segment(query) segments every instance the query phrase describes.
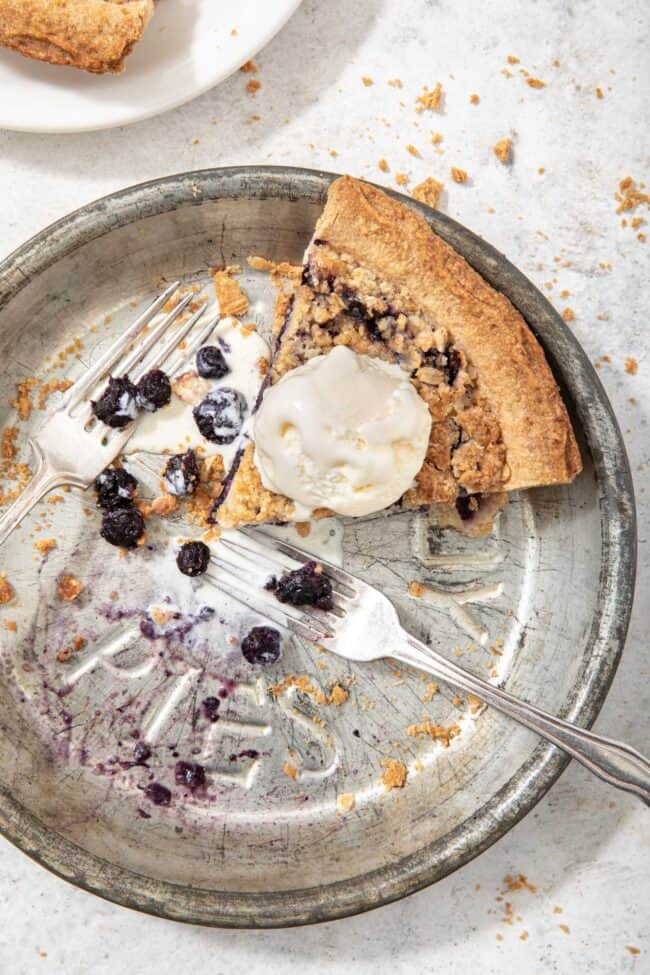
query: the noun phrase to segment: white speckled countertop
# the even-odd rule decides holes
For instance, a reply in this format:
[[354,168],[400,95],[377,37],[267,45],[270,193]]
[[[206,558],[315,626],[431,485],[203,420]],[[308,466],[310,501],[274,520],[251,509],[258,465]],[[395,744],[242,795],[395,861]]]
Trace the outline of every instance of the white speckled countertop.
[[[3,190],[0,250],[3,255],[56,218],[94,198],[132,183],[183,170],[233,164],[270,163],[310,166],[351,173],[392,185],[396,171],[408,173],[411,186],[430,175],[446,183],[441,208],[492,242],[576,319],[569,323],[594,362],[600,359],[600,374],[623,429],[636,482],[640,543],[638,598],[624,658],[596,729],[649,751],[648,557],[648,413],[650,409],[648,249],[628,223],[631,217],[649,218],[643,206],[629,214],[624,228],[613,196],[622,177],[648,181],[648,7],[639,0],[616,6],[600,0],[553,0],[475,3],[469,0],[307,0],[283,31],[258,57],[262,87],[253,100],[245,91],[246,77],[239,75],[180,110],[129,128],[70,137],[0,133],[0,180]],[[520,971],[529,974],[647,972],[650,818],[637,800],[611,791],[573,764],[534,812],[484,855],[431,889],[370,914],[309,929],[244,933],[186,927],[131,913],[63,884],[4,842],[0,842],[0,972],[15,975],[110,975],[199,971],[265,973],[446,973]],[[504,876],[522,872],[538,890],[509,893],[514,923],[503,923],[504,903],[496,901]],[[423,85],[443,84],[442,112],[415,114],[413,104]],[[495,159],[490,146],[506,135],[514,141],[514,164],[506,168]],[[465,168],[470,178],[464,186],[450,181],[450,166]],[[529,87],[521,67],[546,83],[544,88]],[[628,356],[639,362],[635,375],[625,369]],[[444,135],[440,146],[431,145],[431,131]],[[391,168],[384,174],[376,165],[383,156]],[[386,84],[398,77],[403,88]]]

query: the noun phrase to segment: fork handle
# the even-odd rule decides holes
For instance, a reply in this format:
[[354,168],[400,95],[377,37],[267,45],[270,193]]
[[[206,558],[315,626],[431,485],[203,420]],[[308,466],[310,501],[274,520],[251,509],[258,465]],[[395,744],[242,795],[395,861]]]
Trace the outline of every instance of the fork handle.
[[568,722],[519,699],[463,669],[455,663],[434,655],[431,649],[411,635],[404,632],[406,645],[392,655],[397,659],[434,675],[456,688],[472,693],[482,701],[500,711],[554,744],[602,779],[620,789],[635,794],[650,806],[650,762],[634,749],[626,744],[602,737]]
[[34,456],[34,474],[31,480],[18,497],[8,509],[0,518],[0,546],[40,500],[46,494],[53,489],[67,483],[77,483],[74,479],[57,471],[48,463],[36,442],[29,440]]

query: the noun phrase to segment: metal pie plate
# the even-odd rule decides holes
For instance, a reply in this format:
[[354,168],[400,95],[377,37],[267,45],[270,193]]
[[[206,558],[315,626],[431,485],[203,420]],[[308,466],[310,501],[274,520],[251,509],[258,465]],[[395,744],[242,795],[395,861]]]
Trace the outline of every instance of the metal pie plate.
[[[73,489],[62,504],[42,504],[2,550],[2,567],[17,590],[18,603],[0,609],[0,622],[16,619],[15,634],[1,627],[0,829],[12,842],[58,875],[112,901],[169,918],[214,926],[283,926],[343,917],[403,896],[447,875],[494,842],[534,806],[566,766],[565,757],[527,731],[490,711],[473,714],[444,686],[433,697],[421,675],[383,662],[359,667],[288,640],[280,663],[261,671],[247,667],[234,643],[255,620],[212,590],[178,576],[161,527],[152,546],[121,557],[100,539],[93,498]],[[513,693],[586,726],[598,715],[621,653],[631,607],[635,558],[635,516],[630,474],[618,427],[595,373],[571,332],[532,284],[488,244],[440,213],[405,200],[523,313],[545,348],[575,423],[586,470],[570,487],[534,490],[513,497],[490,538],[469,540],[434,527],[426,514],[379,515],[344,525],[345,565],[384,588],[395,601],[406,626],[484,677],[491,673]],[[137,186],[95,202],[44,230],[0,266],[1,423],[12,421],[7,403],[19,379],[42,374],[47,361],[79,336],[84,348],[48,376],[76,375],[166,282],[207,280],[207,268],[240,262],[254,320],[269,321],[273,289],[261,274],[245,269],[248,254],[299,263],[333,176],[306,170],[254,167],[188,173]],[[184,600],[185,627],[153,641],[139,630],[143,609],[167,595]],[[208,769],[208,788],[194,796],[173,783],[178,758],[198,760]],[[407,728],[425,718],[462,729],[450,744],[408,736]],[[137,730],[155,743],[149,769],[128,767]],[[149,772],[173,790],[171,805],[157,808],[143,796]],[[68,571],[87,586],[78,601],[61,603],[56,594],[57,579]],[[380,778],[391,758],[410,769],[405,788],[387,791]],[[315,694],[289,686],[275,696],[267,690],[288,675],[307,675]],[[88,642],[68,663],[57,663],[56,654],[77,633]],[[411,599],[406,590],[413,579],[437,589],[433,602]],[[350,691],[341,706],[316,702],[337,681]],[[206,721],[199,702],[223,694],[220,721]],[[58,543],[43,559],[34,548],[35,540],[52,536]],[[37,409],[21,428],[21,440],[45,415]],[[192,619],[206,604],[217,609],[210,623]],[[353,794],[354,809],[340,813],[336,798]],[[168,525],[168,538],[183,533],[183,525]]]

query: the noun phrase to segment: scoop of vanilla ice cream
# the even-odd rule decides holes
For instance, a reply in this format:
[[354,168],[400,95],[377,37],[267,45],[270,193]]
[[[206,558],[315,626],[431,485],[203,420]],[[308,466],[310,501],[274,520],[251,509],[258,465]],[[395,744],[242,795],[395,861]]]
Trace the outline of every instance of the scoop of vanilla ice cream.
[[429,409],[399,366],[359,354],[339,345],[326,355],[318,356],[284,375],[277,383],[267,389],[254,420],[255,462],[265,487],[310,508],[326,507],[341,515],[358,516],[378,511],[396,502],[411,485],[422,466],[428,446],[431,424]]

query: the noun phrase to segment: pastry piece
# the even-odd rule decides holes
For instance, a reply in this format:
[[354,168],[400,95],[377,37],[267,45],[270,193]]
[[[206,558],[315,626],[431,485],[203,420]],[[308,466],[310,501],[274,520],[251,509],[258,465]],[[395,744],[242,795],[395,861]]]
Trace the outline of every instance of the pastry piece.
[[55,64],[73,66],[94,73],[121,73],[125,59],[142,36],[154,10],[154,0],[0,0],[0,45],[16,50],[25,56]]
[[[581,470],[580,457],[567,412],[540,345],[517,310],[472,269],[461,256],[431,231],[420,216],[374,187],[346,176],[333,183],[308,251],[301,283],[277,313],[275,350],[268,379],[272,384],[288,371],[342,343],[358,353],[401,365],[430,409],[432,425],[428,454],[414,484],[400,500],[403,507],[451,506],[455,511],[451,522],[476,535],[488,530],[508,491],[542,485],[569,483]],[[237,460],[212,513],[222,526],[291,519],[294,508],[290,500],[265,490],[253,461],[254,447],[250,443]]]

